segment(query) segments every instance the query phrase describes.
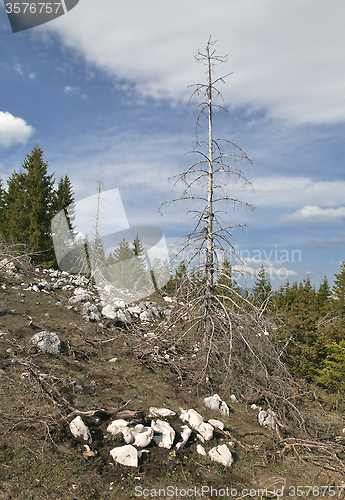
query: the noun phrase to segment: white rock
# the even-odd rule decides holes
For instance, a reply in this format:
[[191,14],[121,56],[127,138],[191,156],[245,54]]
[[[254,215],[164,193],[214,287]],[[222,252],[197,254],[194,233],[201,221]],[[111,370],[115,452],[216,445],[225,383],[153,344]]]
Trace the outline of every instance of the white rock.
[[190,409],[186,411],[182,409],[181,410],[182,412],[180,416],[181,420],[186,421],[190,424],[193,429],[198,429],[198,428],[203,422],[203,417],[193,409]]
[[111,434],[114,435],[118,434],[121,430],[123,427],[127,427],[128,426],[128,422],[122,419],[118,419],[116,420],[115,420],[108,426],[106,431]]
[[114,308],[112,305],[108,304],[107,306],[103,307],[102,311],[102,315],[110,319],[115,319],[116,317],[116,313]]
[[128,427],[122,427],[121,430],[121,432],[123,436],[124,440],[126,443],[127,444],[132,444],[134,441],[134,437],[130,428]]
[[60,351],[60,340],[58,336],[54,333],[46,331],[42,331],[35,334],[30,340],[31,343],[35,345],[43,352],[51,354],[58,354]]
[[271,430],[275,430],[276,425],[275,423],[274,412],[270,411],[260,411],[258,415],[259,424]]
[[143,311],[142,310],[139,306],[130,306],[132,307],[128,307],[128,312],[129,310],[130,314],[139,314]]
[[141,424],[138,424],[134,427],[129,429],[134,439],[133,445],[135,446],[144,447],[148,446],[152,440],[154,435],[154,431],[153,431],[152,427],[146,427]]
[[181,427],[183,430],[181,434],[182,441],[177,443],[176,445],[176,449],[180,449],[184,447],[192,433],[192,430],[186,425],[181,426]]
[[123,300],[119,299],[115,299],[113,302],[114,307],[119,308],[125,308],[126,306],[126,302]]
[[256,410],[258,408],[256,404],[252,404],[251,407],[252,409]]
[[111,456],[112,456],[113,460],[120,464],[127,466],[134,467],[138,467],[138,460],[142,454],[138,450],[131,445],[125,445],[125,446],[113,448],[110,452]]
[[208,441],[212,439],[213,437],[213,435],[214,429],[212,425],[208,423],[202,422],[197,428],[198,433],[202,436],[205,441]]
[[116,318],[125,323],[129,323],[133,321],[130,314],[127,310],[119,309],[116,313]]
[[154,435],[153,439],[156,444],[160,447],[170,449],[174,441],[175,437],[175,430],[171,427],[169,423],[159,420],[156,421],[152,420],[151,424],[152,430],[158,435]]
[[115,358],[111,358],[109,361],[109,363],[116,363],[118,359],[119,358],[114,357]]
[[150,406],[149,411],[150,416],[157,417],[167,417],[174,416],[177,414],[174,412],[166,408],[161,408],[151,407]]
[[206,456],[206,452],[202,445],[198,444],[196,448],[197,453],[201,455]]
[[225,444],[212,448],[208,453],[209,455],[212,460],[222,464],[223,465],[227,467],[231,466],[233,462],[233,458],[231,453],[227,446]]
[[45,280],[41,282],[40,281],[39,286],[42,288],[47,291],[51,291],[49,290],[51,289],[49,284]]
[[152,314],[148,311],[146,310],[142,312],[139,317],[141,322],[142,321],[145,322],[145,321],[150,322],[154,321]]
[[237,399],[235,395],[233,393],[230,397],[230,400],[233,402],[237,402]]
[[224,424],[220,420],[214,419],[209,419],[208,422],[209,423],[215,428],[222,430],[224,429]]
[[222,401],[218,394],[214,394],[213,396],[208,397],[204,399],[204,405],[209,408],[215,410],[219,410],[220,407],[222,403]]
[[92,438],[90,432],[88,428],[84,423],[80,416],[77,416],[70,422],[69,427],[71,432],[74,437],[78,438],[80,437],[87,441],[91,444],[92,442]]
[[221,413],[222,413],[226,416],[229,416],[230,412],[229,408],[226,402],[224,401],[222,401],[222,402],[219,409]]

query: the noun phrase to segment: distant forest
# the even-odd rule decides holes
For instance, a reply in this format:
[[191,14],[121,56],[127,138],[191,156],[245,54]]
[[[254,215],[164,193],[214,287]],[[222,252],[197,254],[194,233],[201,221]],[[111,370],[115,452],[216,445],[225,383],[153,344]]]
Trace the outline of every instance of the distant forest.
[[[339,271],[335,276],[334,284],[331,289],[325,276],[318,288],[311,284],[309,278],[291,283],[287,281],[274,292],[266,270],[262,265],[257,275],[254,287],[251,291],[241,289],[232,271],[231,264],[225,259],[215,285],[215,292],[221,298],[225,288],[219,286],[225,284],[229,294],[233,289],[242,302],[241,307],[246,307],[246,303],[254,304],[259,315],[264,315],[275,323],[276,339],[282,347],[279,355],[285,362],[293,373],[329,390],[338,395],[345,393],[345,262],[341,263]],[[48,163],[44,161],[42,150],[37,144],[23,161],[22,170],[18,172],[14,171],[8,180],[6,190],[0,179],[0,232],[3,240],[9,244],[23,244],[32,255],[32,260],[43,267],[58,267],[55,256],[51,228],[51,219],[63,209],[69,225],[73,231],[74,213],[73,208],[75,201],[72,187],[68,174],[56,182],[53,174],[48,174]],[[162,291],[171,295],[180,295],[187,286],[190,290],[204,285],[205,278],[201,273],[187,274],[186,264],[182,261],[173,271],[167,262],[162,263],[157,260],[153,266],[157,273],[169,273],[169,279]],[[139,257],[139,266],[144,266],[144,253],[140,239],[136,236],[133,242],[122,241],[119,246],[103,261],[109,265],[118,262],[124,262],[134,255]],[[121,269],[126,273],[126,266]]]

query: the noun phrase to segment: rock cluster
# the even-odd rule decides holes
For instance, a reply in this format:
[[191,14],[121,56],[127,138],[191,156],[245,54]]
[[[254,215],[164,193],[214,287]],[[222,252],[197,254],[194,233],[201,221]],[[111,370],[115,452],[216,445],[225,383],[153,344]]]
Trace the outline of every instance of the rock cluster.
[[[138,423],[121,418],[112,421],[106,428],[107,433],[124,441],[124,445],[114,447],[110,452],[113,460],[120,464],[132,467],[138,467],[139,461],[143,453],[150,453],[145,448],[153,445],[170,450],[173,446],[178,450],[182,449],[192,438],[194,441],[199,439],[203,444],[213,439],[215,429],[224,429],[224,423],[215,419],[204,422],[203,417],[193,409],[185,410],[181,409],[180,419],[190,425],[180,425],[180,438],[176,439],[177,434],[173,426],[167,421],[156,417],[168,418],[175,417],[176,413],[166,408],[150,407],[149,412],[151,419],[143,418],[144,423]],[[198,444],[196,450],[201,455],[209,455],[210,459],[228,467],[232,466],[233,458],[230,449],[225,443],[212,448],[207,452],[202,445]],[[92,440],[91,434],[81,417],[77,415],[69,425],[72,435],[91,444]]]
[[[49,269],[40,270],[36,268],[36,278],[31,284],[21,283],[22,291],[31,291],[35,293],[53,293],[59,289],[72,292],[71,296],[68,300],[67,308],[79,310],[87,321],[93,321],[100,322],[104,319],[110,319],[116,322],[126,323],[130,323],[134,321],[149,323],[170,315],[176,299],[169,297],[165,297],[167,305],[163,307],[154,302],[148,301],[144,301],[137,304],[128,304],[121,298],[121,290],[116,289],[112,284],[105,283],[101,291],[99,286],[93,286],[87,278],[83,275],[74,275],[64,271]],[[17,279],[22,279],[22,273],[13,262],[7,259],[3,259],[0,263],[0,269],[4,269],[7,274]]]

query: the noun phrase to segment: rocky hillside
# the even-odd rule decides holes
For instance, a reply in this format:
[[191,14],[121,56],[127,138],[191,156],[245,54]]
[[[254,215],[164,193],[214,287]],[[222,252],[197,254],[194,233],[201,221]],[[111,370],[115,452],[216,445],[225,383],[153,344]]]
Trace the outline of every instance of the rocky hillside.
[[[109,300],[101,303],[97,289],[89,285],[86,277],[69,275],[59,271],[24,268],[4,259],[0,265],[0,499],[78,499],[177,498],[184,496],[200,498],[259,496],[263,498],[281,494],[283,486],[285,496],[294,496],[299,485],[303,495],[307,496],[307,486],[327,485],[326,496],[343,496],[341,419],[337,435],[330,435],[321,443],[310,443],[282,440],[274,415],[262,408],[246,405],[238,401],[235,395],[219,393],[196,393],[162,364],[148,364],[135,354],[133,330],[143,337],[153,335],[152,328],[170,314],[175,305],[174,298],[154,296],[137,304],[128,305],[115,297],[117,292],[109,288]],[[337,442],[339,447],[338,455],[331,457]]]

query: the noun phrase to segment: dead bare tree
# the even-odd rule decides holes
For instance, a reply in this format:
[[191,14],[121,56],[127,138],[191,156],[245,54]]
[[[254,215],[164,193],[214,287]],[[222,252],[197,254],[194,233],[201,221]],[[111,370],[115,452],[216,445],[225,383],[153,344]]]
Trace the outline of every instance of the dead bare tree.
[[[145,337],[134,327],[137,343],[135,350],[143,363],[160,364],[170,367],[183,383],[194,385],[199,389],[216,390],[224,395],[233,393],[248,404],[256,403],[274,412],[283,433],[295,432],[315,435],[324,430],[325,414],[320,419],[302,408],[306,400],[311,404],[315,399],[308,386],[291,375],[281,358],[281,353],[284,348],[277,334],[277,326],[262,315],[262,309],[252,304],[222,266],[225,257],[230,261],[237,258],[236,247],[233,231],[246,227],[231,220],[229,210],[237,205],[252,211],[254,206],[237,199],[231,186],[237,183],[250,187],[251,183],[238,166],[239,162],[252,163],[243,149],[229,140],[215,138],[214,117],[217,112],[226,111],[218,101],[222,96],[216,85],[225,82],[226,75],[219,78],[214,77],[214,65],[226,62],[226,57],[218,56],[210,37],[207,44],[205,53],[198,52],[196,59],[207,64],[207,82],[196,84],[192,95],[201,97],[196,124],[197,136],[195,148],[190,152],[197,157],[196,161],[175,178],[175,184],[184,183],[183,195],[162,205],[168,206],[182,200],[193,203],[193,208],[186,213],[192,216],[192,229],[183,239],[180,252],[190,251],[190,259],[185,259],[187,271],[175,308],[170,315]],[[208,137],[204,140],[199,139],[202,118],[207,122]]]
[[[215,304],[215,285],[216,277],[220,271],[220,265],[224,257],[237,258],[232,231],[245,226],[224,220],[224,215],[228,218],[229,205],[240,205],[250,210],[254,210],[253,206],[232,196],[228,187],[230,183],[242,182],[243,187],[252,185],[237,166],[238,162],[242,160],[251,164],[252,162],[243,149],[230,140],[215,138],[213,119],[216,113],[222,111],[229,113],[218,101],[224,100],[218,87],[218,83],[225,83],[225,79],[230,73],[218,78],[214,77],[214,66],[226,62],[228,57],[217,55],[211,36],[207,44],[205,54],[199,51],[196,57],[197,61],[205,63],[207,76],[206,83],[200,83],[189,86],[194,88],[190,101],[196,96],[201,97],[201,101],[198,105],[198,114],[196,122],[196,141],[195,148],[191,153],[197,156],[197,161],[185,169],[182,173],[175,177],[175,185],[181,181],[184,185],[183,197],[166,202],[161,206],[168,205],[181,200],[199,203],[200,206],[186,213],[192,214],[192,229],[189,234],[185,236],[180,253],[184,253],[188,249],[192,249],[192,256],[187,263],[194,274],[201,271],[205,277],[202,292],[204,306],[202,343],[205,348],[209,343],[214,331],[213,321]],[[208,137],[204,140],[199,139],[202,118],[206,118],[208,133]]]

